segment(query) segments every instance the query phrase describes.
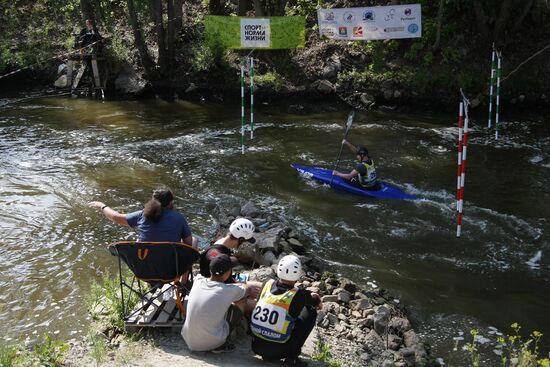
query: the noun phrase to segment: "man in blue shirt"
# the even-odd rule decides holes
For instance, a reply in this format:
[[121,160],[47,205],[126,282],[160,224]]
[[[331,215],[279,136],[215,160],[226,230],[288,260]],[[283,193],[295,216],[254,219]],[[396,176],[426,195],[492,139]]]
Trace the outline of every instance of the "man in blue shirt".
[[174,210],[173,203],[173,194],[168,188],[162,188],[154,191],[151,199],[145,205],[143,210],[138,211],[127,214],[120,213],[99,201],[93,201],[88,204],[91,207],[100,209],[105,216],[114,223],[125,226],[137,227],[139,234],[138,240],[144,242],[182,242],[197,248],[197,241],[192,234],[185,217],[180,213]]

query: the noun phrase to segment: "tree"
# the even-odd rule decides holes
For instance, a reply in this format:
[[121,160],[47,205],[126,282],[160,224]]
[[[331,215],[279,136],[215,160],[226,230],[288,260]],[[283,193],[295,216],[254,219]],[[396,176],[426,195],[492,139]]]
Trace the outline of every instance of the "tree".
[[134,2],[133,0],[127,0],[128,11],[129,21],[131,25],[134,35],[134,41],[139,52],[142,65],[149,77],[152,77],[154,73],[154,64],[148,52],[147,47],[143,38]]

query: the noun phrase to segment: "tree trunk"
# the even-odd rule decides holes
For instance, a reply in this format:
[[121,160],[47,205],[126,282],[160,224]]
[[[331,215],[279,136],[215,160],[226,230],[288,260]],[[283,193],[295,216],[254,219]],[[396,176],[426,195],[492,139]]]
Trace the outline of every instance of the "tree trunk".
[[209,3],[209,14],[212,15],[223,15],[223,7],[221,1],[222,0],[210,0]]
[[473,1],[475,15],[477,23],[478,28],[482,36],[487,40],[488,40],[489,34],[489,30],[486,22],[486,18],[482,5],[480,1]]
[[80,7],[82,16],[84,21],[85,21],[89,19],[95,22],[95,18],[94,8],[90,0],[80,0]]
[[162,75],[166,75],[167,69],[167,62],[165,34],[163,23],[163,11],[162,0],[152,0],[152,7],[154,15],[154,19],[155,27],[157,35],[158,57],[158,63],[160,67],[160,71]]
[[249,2],[249,0],[238,0],[238,16],[245,16],[248,10]]
[[175,21],[176,23],[174,4],[174,0],[167,0],[167,13],[168,17],[167,26],[166,50],[167,62],[170,67],[174,65],[175,57],[176,35],[176,30],[175,25],[176,27]]
[[501,4],[500,10],[495,24],[493,36],[494,40],[498,43],[502,35],[509,17],[510,12],[512,5],[512,0],[503,0]]
[[261,0],[253,0],[253,3],[255,12],[255,16],[260,17],[265,16],[266,14],[264,8],[264,6]]
[[439,2],[439,6],[437,16],[437,20],[436,37],[435,41],[433,45],[433,50],[437,50],[438,49],[440,45],[441,31],[443,17],[444,11],[444,0],[440,0]]
[[132,28],[134,35],[134,41],[140,55],[141,63],[149,77],[153,76],[154,70],[154,65],[148,52],[146,44],[145,44],[139,24],[135,7],[133,0],[127,0],[129,19],[130,24]]
[[525,5],[522,12],[515,22],[511,32],[511,34],[515,34],[519,29],[526,17],[529,13],[532,8],[533,8],[534,0],[528,0]]

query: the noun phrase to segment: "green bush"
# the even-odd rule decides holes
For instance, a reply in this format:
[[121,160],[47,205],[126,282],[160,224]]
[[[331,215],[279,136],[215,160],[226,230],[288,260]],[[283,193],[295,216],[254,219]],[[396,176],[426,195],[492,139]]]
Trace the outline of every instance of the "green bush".
[[[527,340],[523,340],[520,334],[521,326],[517,323],[513,323],[511,326],[513,334],[506,337],[499,337],[497,340],[497,347],[501,351],[501,367],[550,367],[550,360],[547,358],[539,358],[539,344],[543,334],[538,331],[533,331]],[[478,331],[474,329],[469,332],[472,336],[472,341],[466,344],[470,357],[471,367],[481,367],[481,360],[477,343],[477,339]]]
[[29,358],[31,367],[58,367],[62,366],[65,356],[70,348],[67,343],[63,341],[55,341],[47,334],[45,334],[42,341],[36,344]]
[[277,72],[273,71],[269,71],[264,74],[258,75],[258,74],[254,76],[255,83],[262,87],[269,88],[277,92],[282,91],[284,84],[283,79]]
[[316,361],[320,361],[325,363],[327,367],[341,367],[342,363],[339,361],[333,359],[330,347],[328,344],[320,340],[316,344],[316,348],[315,352],[311,358]]

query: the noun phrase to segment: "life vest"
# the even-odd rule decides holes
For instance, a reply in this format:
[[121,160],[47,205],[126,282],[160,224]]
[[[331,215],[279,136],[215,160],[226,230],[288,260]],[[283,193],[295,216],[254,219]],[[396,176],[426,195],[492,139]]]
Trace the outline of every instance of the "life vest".
[[371,159],[371,164],[367,164],[369,163],[363,161],[359,163],[364,165],[366,169],[366,175],[363,175],[359,174],[358,177],[359,182],[361,186],[367,188],[371,187],[375,185],[377,181],[377,177],[376,172],[374,160]]
[[299,289],[295,287],[279,295],[271,294],[271,288],[276,280],[269,280],[263,288],[258,301],[251,315],[251,332],[257,337],[271,342],[284,343],[288,341],[290,337],[295,324],[295,319],[290,315],[289,310],[291,303]]

